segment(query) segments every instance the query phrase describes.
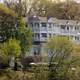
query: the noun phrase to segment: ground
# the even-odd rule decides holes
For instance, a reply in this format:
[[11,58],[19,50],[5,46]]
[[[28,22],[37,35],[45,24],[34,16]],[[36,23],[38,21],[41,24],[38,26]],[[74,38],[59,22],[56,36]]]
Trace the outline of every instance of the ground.
[[4,73],[1,75],[0,76],[0,80],[23,80],[23,78],[26,78],[24,80],[32,80],[33,73],[25,71],[26,72],[20,71],[10,71],[12,72]]

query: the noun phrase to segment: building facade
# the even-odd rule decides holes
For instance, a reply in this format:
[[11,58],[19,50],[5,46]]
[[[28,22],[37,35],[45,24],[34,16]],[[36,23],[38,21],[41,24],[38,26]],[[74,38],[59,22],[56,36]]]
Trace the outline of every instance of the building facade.
[[38,17],[35,16],[28,18],[28,20],[27,20],[29,25],[32,29],[33,33],[33,45],[35,46],[32,52],[34,52],[34,54],[38,54],[41,50],[40,50],[42,46],[43,43],[47,43],[46,42],[49,38],[54,36],[55,35],[61,35],[70,37],[74,43],[75,41],[76,44],[80,44],[80,21],[68,20],[62,20],[54,18],[50,17],[52,18],[42,17]]

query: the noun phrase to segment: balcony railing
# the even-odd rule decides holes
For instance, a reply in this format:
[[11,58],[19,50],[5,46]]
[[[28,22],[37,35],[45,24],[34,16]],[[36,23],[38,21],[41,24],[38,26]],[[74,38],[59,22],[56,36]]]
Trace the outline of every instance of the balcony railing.
[[61,30],[60,33],[65,34],[77,35],[79,32],[77,31],[73,31]]
[[47,38],[42,37],[38,38],[39,37],[33,37],[33,41],[47,41]]

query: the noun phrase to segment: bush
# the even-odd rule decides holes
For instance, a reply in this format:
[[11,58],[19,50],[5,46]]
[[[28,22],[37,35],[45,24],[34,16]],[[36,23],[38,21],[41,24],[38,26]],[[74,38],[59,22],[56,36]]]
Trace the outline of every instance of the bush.
[[33,75],[33,79],[31,80],[48,80],[48,66],[46,65],[40,64],[35,65],[33,66],[33,70],[34,74]]

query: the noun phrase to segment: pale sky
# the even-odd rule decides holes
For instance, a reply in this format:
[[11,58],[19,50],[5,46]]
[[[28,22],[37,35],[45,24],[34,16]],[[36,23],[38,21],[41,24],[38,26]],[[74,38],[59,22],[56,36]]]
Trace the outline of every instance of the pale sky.
[[[80,0],[73,0],[79,2],[80,2]],[[63,1],[65,0],[60,0]]]
[[80,0],[76,0],[74,1],[80,2]]

